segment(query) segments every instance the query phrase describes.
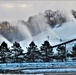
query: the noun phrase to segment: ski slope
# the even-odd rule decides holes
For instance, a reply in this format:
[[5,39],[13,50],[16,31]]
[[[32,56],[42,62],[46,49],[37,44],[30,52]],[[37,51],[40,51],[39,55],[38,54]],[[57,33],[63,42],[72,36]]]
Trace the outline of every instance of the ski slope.
[[[49,27],[44,31],[37,35],[33,37],[32,38],[31,40],[27,40],[27,39],[21,42],[20,43],[22,47],[25,51],[26,53],[27,51],[26,52],[26,47],[28,47],[32,40],[33,41],[34,41],[37,46],[39,47],[43,44],[45,40],[48,40],[52,46],[56,45],[63,42],[74,39],[75,37],[76,39],[76,22],[65,22],[67,23],[63,23],[62,26],[58,27],[56,27],[53,29],[52,29]],[[73,44],[75,44],[73,43],[71,44],[69,44],[68,47],[69,47]],[[48,35],[49,37],[50,38],[47,37]],[[62,41],[59,40],[62,39]]]
[[61,27],[57,28],[54,28],[53,31],[63,40],[70,40],[76,38],[76,22],[65,22],[67,23],[63,23]]
[[[43,32],[34,37],[33,36],[34,41],[34,43],[35,41],[38,46],[42,46],[40,45],[44,43],[44,41],[48,40],[49,41],[51,45],[58,44],[60,40],[60,38],[51,28],[47,28],[46,31]],[[49,39],[48,37],[49,35]]]

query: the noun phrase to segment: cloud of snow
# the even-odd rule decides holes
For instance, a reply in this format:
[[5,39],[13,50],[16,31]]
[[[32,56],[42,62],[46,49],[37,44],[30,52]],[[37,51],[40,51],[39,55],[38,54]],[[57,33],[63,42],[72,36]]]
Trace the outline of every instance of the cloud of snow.
[[0,45],[4,40],[8,45],[8,47],[11,47],[11,42],[7,40],[7,39],[0,34]]
[[22,24],[19,20],[16,25],[19,31],[19,34],[20,32],[25,39],[30,39],[28,40],[32,39],[32,37],[31,33],[26,25]]

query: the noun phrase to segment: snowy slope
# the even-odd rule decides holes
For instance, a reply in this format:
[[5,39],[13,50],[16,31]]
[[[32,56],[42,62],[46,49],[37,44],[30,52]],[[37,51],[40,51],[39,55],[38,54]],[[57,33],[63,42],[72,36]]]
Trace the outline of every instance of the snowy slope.
[[[67,22],[63,24],[62,25],[62,26],[58,28],[54,28],[53,30],[60,38],[61,40],[62,38],[62,42],[74,39],[76,38],[76,22]],[[67,46],[66,46],[69,53],[72,49],[72,47],[76,42],[72,42],[72,43],[67,44]]]
[[67,23],[63,23],[61,27],[57,28],[54,28],[53,31],[63,40],[70,40],[76,38],[76,22],[65,22]]
[[[59,38],[60,40],[59,36],[57,36],[55,32],[50,28],[47,28],[46,31],[45,31],[34,37],[33,36],[34,41],[39,45],[37,46],[41,46],[42,43],[47,40],[49,41],[51,45],[53,45],[59,42]],[[49,35],[49,39],[48,37]]]
[[61,27],[56,28],[52,29],[51,28],[47,28],[47,30],[41,33],[33,38],[34,40],[34,41],[38,42],[42,42],[48,39],[47,36],[49,36],[49,41],[51,45],[55,45],[59,43],[61,43],[60,40],[61,38],[62,40],[62,42],[76,38],[76,22],[65,22],[67,23],[63,23]]
[[[64,42],[65,41],[71,40],[76,38],[76,22],[67,22],[62,24],[62,26],[57,28],[56,27],[53,29],[50,28],[49,27],[44,32],[42,32],[39,34],[33,37],[33,39],[30,40],[24,40],[24,41],[20,42],[21,45],[23,48],[26,51],[26,49],[25,48],[28,47],[28,45],[31,43],[32,40],[35,42],[35,44],[39,47],[41,46],[41,44],[43,44],[45,40],[49,40],[50,43],[53,47],[54,45]],[[71,43],[71,44],[67,45],[68,48],[69,49],[69,47],[71,47],[74,43]],[[62,39],[62,42],[59,40]],[[49,39],[48,38],[47,36],[49,36]],[[71,49],[71,48],[70,49]]]

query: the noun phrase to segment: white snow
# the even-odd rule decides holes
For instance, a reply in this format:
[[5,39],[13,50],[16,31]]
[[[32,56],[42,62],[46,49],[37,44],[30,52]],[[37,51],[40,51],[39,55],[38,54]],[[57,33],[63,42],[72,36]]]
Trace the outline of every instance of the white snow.
[[76,62],[50,62],[52,63],[48,62],[49,63],[45,62],[47,63],[6,63],[2,64],[4,63],[0,64],[0,69],[10,69],[10,70],[15,68],[22,69],[36,69],[34,68],[39,69],[47,69],[45,68],[50,69],[48,68],[52,69],[65,68],[69,68],[67,67],[72,68],[76,68]]
[[33,16],[28,19],[28,26],[32,34],[33,33],[35,35],[36,35],[41,32],[45,31],[47,28],[47,27],[51,27],[47,24],[47,21],[45,17],[42,13],[38,13],[40,14]]
[[27,53],[27,48],[31,42],[33,40],[29,39],[31,40],[26,39],[26,40],[19,42],[21,46],[25,53],[26,51]]
[[58,36],[63,40],[70,40],[76,38],[76,22],[65,22],[67,23],[63,23],[61,27],[57,28],[55,28],[53,29]]
[[[76,38],[76,22],[65,22],[67,23],[63,23],[62,26],[61,26],[57,28],[56,27],[53,29],[52,29],[49,27],[46,28],[46,30],[37,35],[33,37],[32,38],[34,39],[27,40],[27,39],[21,42],[20,43],[22,47],[25,51],[26,52],[27,52],[26,47],[28,47],[28,45],[32,42],[30,41],[34,41],[37,46],[40,47],[41,45],[42,44],[43,44],[45,40],[48,40],[52,46],[56,45],[63,42],[74,39]],[[68,47],[72,46],[74,44],[73,42],[71,46],[69,43]],[[60,39],[62,39],[62,42],[60,42]],[[47,37],[48,35],[49,37],[50,38]]]
[[70,68],[66,68],[68,69],[42,69],[30,70],[22,70],[22,72],[27,73],[31,73],[29,74],[36,73],[70,73],[68,72],[72,73],[70,72],[76,72],[76,69],[72,68],[73,69]]
[[[59,43],[61,43],[60,40],[61,38],[62,40],[62,42],[74,39],[76,38],[76,22],[65,22],[67,23],[63,23],[61,27],[52,29],[51,28],[47,28],[45,31],[34,37],[33,38],[35,42],[43,43],[46,39],[47,40],[50,42],[51,45],[55,45]],[[49,40],[48,40],[47,36],[49,36]]]
[[[52,46],[55,42],[55,44],[58,43],[59,39],[60,39],[58,35],[50,28],[47,28],[46,31],[45,31],[34,37],[33,36],[34,41],[38,44],[39,47],[41,43],[42,44],[44,41],[48,40]],[[48,37],[49,35],[49,39]]]
[[11,42],[6,39],[6,38],[1,35],[0,36],[0,45],[4,40],[8,45],[8,47],[11,47]]
[[20,70],[25,73],[31,73],[29,74],[36,73],[48,73],[49,72],[54,73],[52,72],[57,73],[62,72],[60,73],[65,72],[76,72],[76,62],[52,62],[50,63],[11,63],[7,64],[9,63],[1,64],[0,65],[0,69],[3,70],[11,70],[9,71],[14,70]]

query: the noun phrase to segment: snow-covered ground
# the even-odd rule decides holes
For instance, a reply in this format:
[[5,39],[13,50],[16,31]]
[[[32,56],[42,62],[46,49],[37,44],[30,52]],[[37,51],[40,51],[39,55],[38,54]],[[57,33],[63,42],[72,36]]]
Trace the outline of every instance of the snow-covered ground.
[[69,73],[74,72],[76,73],[76,62],[52,62],[50,63],[12,63],[0,64],[0,70],[4,70],[8,71],[6,70],[13,71],[11,70],[16,71],[14,70],[22,71],[24,74],[27,73],[31,74],[36,73],[64,73],[62,72],[66,73],[71,72]]
[[53,29],[56,34],[63,40],[70,40],[76,38],[76,22],[65,22],[67,23],[63,23],[61,27],[57,28],[55,28]]
[[31,73],[29,74],[36,73],[48,73],[48,72],[52,73],[65,72],[76,72],[76,62],[52,62],[50,63],[10,63],[0,64],[0,70],[6,70],[13,71],[11,70],[15,71],[13,70],[19,70],[23,72],[24,73]]
[[76,62],[51,62],[47,63],[45,62],[43,63],[10,63],[0,64],[0,69],[6,69],[10,70],[19,69],[52,69],[65,68],[76,68]]
[[22,70],[22,72],[31,74],[36,73],[67,73],[71,72],[69,73],[75,72],[76,74],[76,69],[72,68],[73,69],[69,68],[67,69],[40,69],[36,70],[38,69],[34,70]]

